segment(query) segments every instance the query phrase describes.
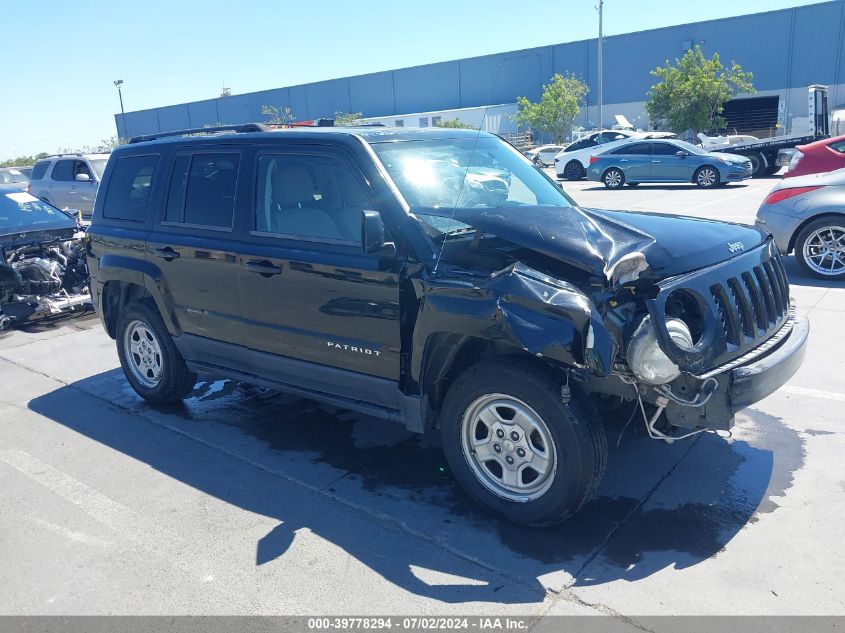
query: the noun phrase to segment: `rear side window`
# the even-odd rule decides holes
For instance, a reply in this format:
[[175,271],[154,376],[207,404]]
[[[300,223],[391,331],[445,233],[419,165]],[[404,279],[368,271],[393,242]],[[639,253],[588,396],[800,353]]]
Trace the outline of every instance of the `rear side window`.
[[39,161],[34,165],[31,176],[31,180],[39,180],[43,178],[45,174],[50,163],[47,159],[46,161]]
[[168,200],[164,221],[219,228],[231,228],[234,210],[234,203],[240,155],[235,153],[211,153],[178,156],[175,162],[168,192]]
[[125,157],[119,159],[112,171],[103,206],[103,216],[107,218],[143,222],[147,219],[153,179],[159,160],[159,155],[145,155]]
[[839,153],[845,153],[845,140],[841,140],[834,143],[829,144],[829,147],[833,150]]
[[55,181],[74,181],[74,163],[77,161],[65,159],[57,161],[53,169],[51,178]]

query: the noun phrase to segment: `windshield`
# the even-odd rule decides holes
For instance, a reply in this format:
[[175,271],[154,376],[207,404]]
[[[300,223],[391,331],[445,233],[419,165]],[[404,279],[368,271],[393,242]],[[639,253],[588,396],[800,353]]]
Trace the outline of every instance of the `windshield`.
[[10,169],[8,170],[0,170],[0,184],[23,183],[28,183],[28,178],[21,170],[15,169]]
[[0,231],[6,229],[29,228],[36,228],[40,225],[49,225],[53,226],[65,224],[69,227],[75,226],[75,222],[66,214],[61,211],[25,192],[9,192],[0,194]]
[[95,172],[98,180],[102,180],[103,173],[107,163],[108,159],[89,159],[89,163]]
[[453,209],[487,208],[501,208],[540,205],[570,207],[575,203],[556,184],[509,145],[498,138],[486,135],[477,137],[462,137],[449,139],[397,141],[371,144],[374,150],[410,206],[413,214],[427,225],[428,232],[433,236],[471,228],[447,217]]
[[698,155],[706,155],[710,153],[703,149],[702,148],[687,142],[678,140],[672,140],[673,144],[685,151],[691,154]]

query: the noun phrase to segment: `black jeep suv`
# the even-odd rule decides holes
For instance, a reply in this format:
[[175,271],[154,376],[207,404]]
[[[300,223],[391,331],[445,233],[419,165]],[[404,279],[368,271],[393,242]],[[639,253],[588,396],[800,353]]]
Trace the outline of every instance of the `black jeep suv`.
[[560,521],[579,509],[597,488],[605,467],[608,443],[593,402],[624,401],[636,407],[650,436],[670,442],[698,432],[730,429],[735,412],[769,394],[791,377],[803,360],[809,327],[791,305],[786,275],[771,237],[752,227],[675,216],[582,209],[513,147],[490,133],[451,129],[323,128],[270,131],[258,124],[136,139],[111,153],[87,237],[92,297],[130,384],[144,399],[158,404],[178,401],[190,392],[198,373],[211,373],[304,396],[401,423],[417,433],[439,427],[445,454],[456,479],[478,503],[520,524],[541,525]]

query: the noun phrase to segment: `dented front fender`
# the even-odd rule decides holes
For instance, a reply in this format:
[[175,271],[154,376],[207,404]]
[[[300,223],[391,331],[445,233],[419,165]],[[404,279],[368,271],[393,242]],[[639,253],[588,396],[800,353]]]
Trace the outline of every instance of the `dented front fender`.
[[484,279],[475,277],[459,278],[453,275],[442,278],[421,278],[416,280],[419,309],[413,335],[410,379],[419,385],[424,371],[431,337],[441,334],[452,334],[462,337],[469,336],[499,344],[573,368],[582,368],[601,376],[608,376],[617,346],[588,295],[573,285],[548,276],[521,263],[516,263]]

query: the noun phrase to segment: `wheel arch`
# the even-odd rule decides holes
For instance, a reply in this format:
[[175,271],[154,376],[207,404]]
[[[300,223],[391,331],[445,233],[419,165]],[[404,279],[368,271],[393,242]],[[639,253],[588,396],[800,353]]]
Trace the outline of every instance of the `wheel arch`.
[[143,285],[129,281],[117,280],[106,281],[103,287],[101,297],[102,320],[106,330],[111,338],[116,338],[117,323],[122,309],[127,305],[137,300],[147,300],[155,307],[152,296]]
[[798,235],[811,223],[819,219],[836,217],[845,220],[845,211],[840,212],[834,211],[823,212],[805,219],[797,226],[790,237],[787,248],[787,254],[793,253]]
[[573,368],[566,364],[539,358],[511,344],[479,337],[445,332],[430,334],[425,350],[422,366],[420,389],[434,420],[442,405],[447,392],[458,377],[471,367],[483,362],[508,359],[531,365],[548,372],[559,372],[562,378],[567,369]]
[[721,170],[716,165],[709,163],[705,163],[700,165],[694,170],[692,174],[691,183],[696,184],[698,174],[704,169],[709,167],[714,170],[719,181],[722,182],[722,177]]

